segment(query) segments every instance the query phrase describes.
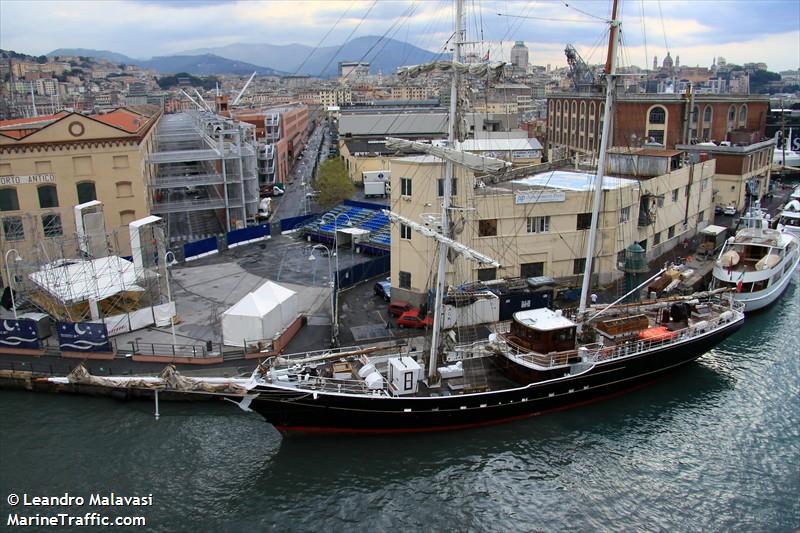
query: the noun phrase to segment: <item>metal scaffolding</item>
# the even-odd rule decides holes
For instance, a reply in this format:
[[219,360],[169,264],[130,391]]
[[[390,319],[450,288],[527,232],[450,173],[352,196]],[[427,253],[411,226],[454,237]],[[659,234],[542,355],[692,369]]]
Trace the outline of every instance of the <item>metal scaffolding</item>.
[[259,195],[257,169],[257,146],[254,126],[208,112],[193,111],[163,116],[154,137],[154,150],[148,155],[146,163],[155,167],[148,185],[150,212],[166,218],[169,241],[191,240],[241,228],[253,221],[258,209]]

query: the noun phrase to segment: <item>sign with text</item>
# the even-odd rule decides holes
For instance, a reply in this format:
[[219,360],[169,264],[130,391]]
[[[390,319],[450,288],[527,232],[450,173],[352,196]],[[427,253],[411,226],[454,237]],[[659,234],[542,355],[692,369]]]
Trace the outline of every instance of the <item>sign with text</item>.
[[36,322],[29,319],[14,320],[8,319],[2,319],[2,328],[0,328],[0,348],[31,349],[40,349],[40,344],[37,333]]
[[530,159],[539,157],[540,153],[536,150],[517,150],[512,152],[512,159]]
[[562,202],[566,200],[566,193],[563,191],[529,191],[531,192],[516,193],[515,198],[515,204],[549,203],[552,202]]
[[0,176],[0,186],[28,184],[32,184],[55,183],[55,178],[54,174],[34,174],[36,175],[16,176]]
[[110,343],[108,337],[106,325],[102,323],[80,322],[76,323],[66,322],[57,322],[57,328],[60,348],[62,351],[85,352],[109,352],[113,351]]

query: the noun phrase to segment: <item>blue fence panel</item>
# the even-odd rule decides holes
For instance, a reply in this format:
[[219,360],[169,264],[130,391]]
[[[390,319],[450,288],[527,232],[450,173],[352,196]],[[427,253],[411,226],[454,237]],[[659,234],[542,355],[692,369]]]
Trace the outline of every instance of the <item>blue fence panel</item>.
[[280,225],[281,231],[287,231],[292,230],[297,228],[304,223],[320,216],[319,214],[309,214],[293,217],[285,218],[280,220]]
[[375,210],[388,209],[388,203],[384,204],[369,202],[360,201],[352,200],[344,200],[343,204],[347,206],[353,207],[357,207]]
[[228,246],[231,246],[243,242],[262,238],[270,235],[270,224],[263,224],[261,225],[248,227],[241,229],[231,231],[226,234],[226,239]]
[[339,271],[339,282],[340,288],[346,288],[360,282],[390,272],[390,255],[384,255],[371,260],[367,262],[357,264]]
[[113,351],[109,341],[107,332],[106,325],[102,323],[80,322],[76,323],[66,322],[57,322],[57,329],[59,341],[59,346],[62,351],[85,352],[109,352]]
[[40,344],[37,333],[36,321],[28,319],[23,319],[17,320],[7,319],[2,321],[2,328],[0,328],[0,348],[31,349],[40,349]]
[[186,259],[211,252],[216,252],[218,249],[217,237],[210,237],[202,240],[184,244],[184,256]]

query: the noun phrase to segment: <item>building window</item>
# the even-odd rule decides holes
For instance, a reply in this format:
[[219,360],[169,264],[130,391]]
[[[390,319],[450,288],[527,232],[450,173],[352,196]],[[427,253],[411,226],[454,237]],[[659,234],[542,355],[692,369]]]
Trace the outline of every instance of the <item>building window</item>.
[[400,233],[401,239],[408,240],[412,239],[411,238],[411,227],[405,224],[400,223]]
[[577,230],[583,230],[591,228],[592,213],[581,213],[577,215]]
[[87,202],[97,200],[95,186],[94,182],[83,182],[77,184],[78,204],[82,204]]
[[543,233],[549,231],[550,216],[539,216],[537,217],[527,217],[527,233]]
[[479,281],[490,281],[496,279],[496,268],[493,267],[489,268],[482,268],[477,270],[477,277]]
[[697,217],[698,224],[704,220],[704,211],[699,211]]
[[747,115],[747,106],[748,105],[744,104],[740,107],[739,118],[739,127],[743,127],[742,128],[746,127]]
[[479,237],[493,236],[497,236],[497,219],[484,219],[479,221],[478,229],[479,231]]
[[116,194],[117,198],[133,197],[132,188],[132,183],[128,181],[121,182],[116,182]]
[[128,225],[135,220],[135,210],[126,210],[120,212],[120,225],[124,226]]
[[[444,178],[438,178],[437,181],[438,192],[437,193],[438,197],[444,197]],[[457,179],[452,177],[451,184],[451,196],[457,196]]]
[[713,113],[712,108],[710,105],[706,105],[704,109],[704,113],[703,120],[706,123],[710,123],[712,120]]
[[705,191],[707,189],[708,185],[708,178],[704,178],[706,179],[701,180],[701,191]]
[[573,260],[573,274],[578,275],[583,274],[586,266],[586,258],[578,258]]
[[649,116],[649,120],[650,124],[665,124],[666,120],[666,110],[662,107],[658,106],[651,109]]
[[44,237],[59,237],[63,235],[63,229],[60,216],[51,214],[41,216]]
[[679,193],[679,189],[676,189],[672,191],[672,202],[674,203],[678,201]]
[[664,144],[664,130],[648,130],[648,141],[660,144]]
[[665,201],[664,196],[657,196],[656,199],[657,207],[660,208],[664,207],[664,205]]
[[52,185],[46,185],[38,187],[38,196],[40,208],[53,208],[58,207],[58,198],[56,186]]
[[654,234],[653,241],[653,246],[660,244],[661,240],[661,232],[658,232]]
[[3,233],[7,241],[15,241],[24,240],[24,231],[21,217],[14,216],[16,217],[9,217],[3,218]]
[[700,111],[699,110],[699,106],[694,106],[692,110],[691,119],[691,123],[695,125],[698,121]]
[[533,277],[538,277],[544,275],[544,262],[534,262],[532,263],[524,263],[520,265],[520,276],[524,278]]
[[113,157],[113,168],[118,169],[122,169],[129,168],[129,163],[127,155],[118,155]]
[[410,178],[401,178],[401,195],[406,196],[411,196],[412,192],[412,182]]
[[619,222],[620,224],[628,222],[630,219],[630,206],[629,206],[622,208],[620,211],[619,218]]
[[411,289],[411,273],[402,271],[399,271],[399,287],[403,289]]
[[16,189],[12,188],[5,188],[0,190],[0,211],[14,211],[19,210],[19,203]]
[[674,237],[675,235],[675,225],[673,225],[668,228],[668,239],[670,239]]

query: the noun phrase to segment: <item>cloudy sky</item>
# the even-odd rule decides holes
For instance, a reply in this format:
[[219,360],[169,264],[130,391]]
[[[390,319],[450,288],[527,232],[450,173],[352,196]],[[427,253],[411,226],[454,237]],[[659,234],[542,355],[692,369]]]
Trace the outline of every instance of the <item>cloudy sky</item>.
[[[352,36],[385,35],[431,50],[441,50],[452,31],[453,9],[451,0],[349,0],[345,1],[221,0],[0,0],[0,48],[39,55],[57,48],[89,48],[109,50],[140,58],[237,43],[306,44],[327,46],[338,45]],[[722,56],[732,63],[764,61],[774,71],[800,68],[800,3],[796,0],[621,0],[625,65],[651,65],[654,54],[661,61],[668,50],[680,56],[681,64],[708,66],[715,56]],[[573,43],[584,58],[593,63],[603,62],[606,28],[601,20],[609,17],[611,0],[569,0],[567,7],[564,1],[465,0],[469,41],[482,41],[472,47],[482,55],[489,49],[492,59],[506,59],[514,40],[526,41],[534,64],[565,66],[563,51],[565,43]]]

